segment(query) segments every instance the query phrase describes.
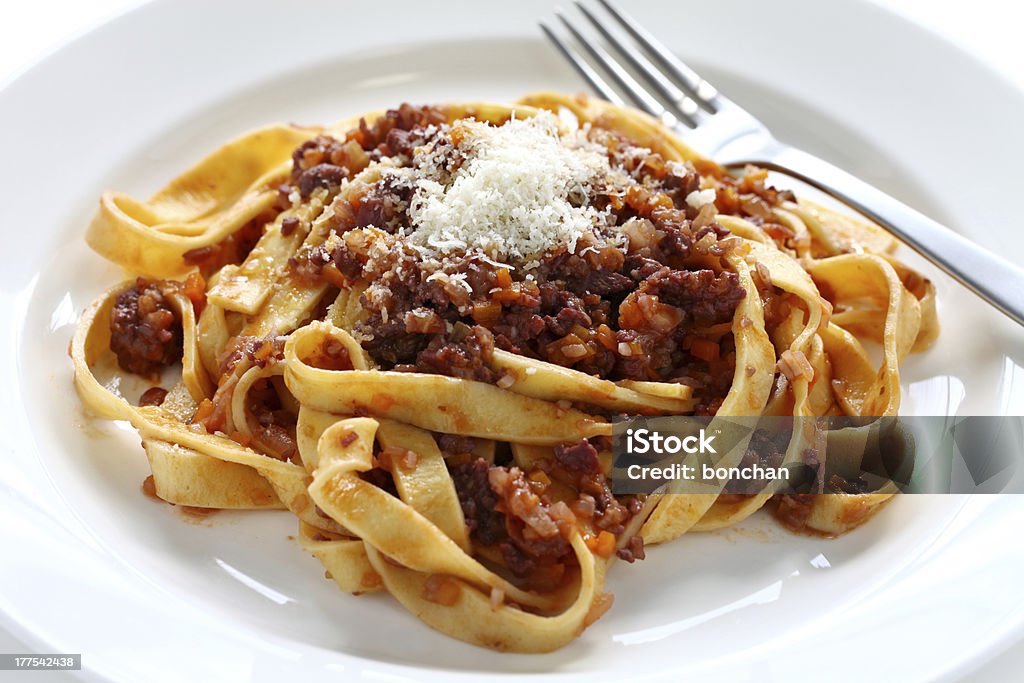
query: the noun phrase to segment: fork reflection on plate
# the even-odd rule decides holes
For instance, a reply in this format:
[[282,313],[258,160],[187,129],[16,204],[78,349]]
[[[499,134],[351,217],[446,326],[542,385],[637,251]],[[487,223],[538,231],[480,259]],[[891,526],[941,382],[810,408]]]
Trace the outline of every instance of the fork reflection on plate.
[[601,13],[576,0],[576,6],[603,41],[599,40],[561,12],[555,13],[573,39],[565,39],[542,21],[540,25],[546,35],[599,95],[617,105],[627,105],[627,100],[682,135],[689,145],[729,169],[741,168],[749,164],[794,177],[844,203],[883,227],[952,277],[1018,323],[1024,326],[1024,270],[830,163],[777,140],[761,121],[720,93],[638,23],[610,0],[596,0],[605,10]]

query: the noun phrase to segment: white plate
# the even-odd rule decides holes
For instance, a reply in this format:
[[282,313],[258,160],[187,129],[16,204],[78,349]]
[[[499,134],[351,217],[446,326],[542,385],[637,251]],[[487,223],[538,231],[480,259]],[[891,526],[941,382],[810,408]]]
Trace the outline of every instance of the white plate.
[[[962,674],[1024,633],[1024,548],[1019,541],[1024,502],[1016,497],[903,497],[863,528],[835,541],[788,536],[760,518],[735,531],[684,537],[633,566],[617,565],[609,580],[617,601],[612,611],[568,648],[545,656],[499,655],[461,644],[428,629],[386,596],[348,597],[323,578],[321,566],[287,537],[296,531],[288,513],[219,514],[206,524],[188,524],[177,510],[146,499],[138,489],[147,469],[136,435],[120,426],[92,422],[83,415],[71,386],[66,347],[78,312],[120,273],[85,248],[81,237],[99,194],[106,187],[146,195],[228,137],[271,120],[321,122],[403,101],[506,100],[539,88],[579,90],[581,85],[539,37],[533,21],[551,10],[547,1],[308,3],[233,0],[224,2],[159,2],[143,7],[71,43],[0,92],[0,145],[8,168],[2,185],[5,247],[0,256],[2,415],[0,608],[5,624],[45,652],[83,652],[87,676],[102,680],[475,680],[485,673],[529,675],[547,671],[568,678],[726,680],[740,678],[925,680]],[[1024,98],[1007,84],[940,40],[867,3],[721,0],[710,2],[634,3],[634,12],[731,96],[765,118],[781,135],[828,157],[1005,254],[1023,253],[1017,200]],[[906,363],[906,413],[1021,414],[1024,410],[1024,338],[1021,331],[938,275],[944,333],[935,349]],[[949,92],[963,82],[973,84],[970,98],[960,101]]]

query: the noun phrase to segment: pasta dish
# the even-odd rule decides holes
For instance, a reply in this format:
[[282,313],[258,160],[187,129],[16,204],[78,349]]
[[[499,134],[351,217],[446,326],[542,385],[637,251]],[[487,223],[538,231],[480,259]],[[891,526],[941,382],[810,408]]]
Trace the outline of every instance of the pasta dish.
[[[789,528],[827,535],[841,534],[868,519],[891,495],[832,483],[831,496],[758,493],[615,495],[610,484],[612,418],[619,416],[891,416],[899,411],[901,361],[937,335],[933,286],[890,255],[895,242],[879,228],[774,188],[762,169],[729,174],[645,114],[582,97],[537,92],[512,106],[481,103],[399,107],[323,128],[276,124],[231,140],[145,201],[107,191],[86,236],[91,247],[132,275],[86,309],[71,345],[76,387],[87,408],[103,418],[129,421],[138,431],[153,474],[146,484],[158,498],[177,505],[217,509],[286,509],[298,518],[299,538],[344,592],[386,591],[427,625],[466,642],[499,650],[539,653],[563,647],[608,610],[613,601],[602,585],[610,563],[644,559],[645,547],[736,523],[765,507]],[[103,371],[116,360],[114,375],[135,374],[154,385],[139,396],[122,396]]]

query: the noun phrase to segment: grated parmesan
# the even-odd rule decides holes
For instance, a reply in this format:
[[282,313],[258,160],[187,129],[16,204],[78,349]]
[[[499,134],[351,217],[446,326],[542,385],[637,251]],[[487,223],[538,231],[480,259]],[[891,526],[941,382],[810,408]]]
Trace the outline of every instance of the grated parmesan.
[[587,202],[594,183],[605,180],[611,171],[607,155],[599,145],[591,142],[578,129],[560,136],[556,117],[547,111],[529,119],[513,119],[500,126],[474,121],[458,122],[458,151],[463,161],[451,172],[450,145],[427,148],[416,155],[417,170],[409,213],[412,225],[407,236],[411,244],[437,256],[478,251],[498,260],[528,261],[556,247],[565,246],[573,253],[582,235],[592,233],[604,215]]
[[716,199],[716,191],[713,189],[707,189],[703,190],[697,190],[689,193],[686,198],[687,204],[695,209],[699,209],[708,204],[713,204]]

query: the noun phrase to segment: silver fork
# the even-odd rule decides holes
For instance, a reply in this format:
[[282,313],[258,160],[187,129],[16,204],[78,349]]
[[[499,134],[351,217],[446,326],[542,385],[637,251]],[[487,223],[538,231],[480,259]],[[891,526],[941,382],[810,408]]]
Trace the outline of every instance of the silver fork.
[[[828,162],[778,141],[763,123],[717,91],[713,86],[678,59],[669,49],[610,0],[596,0],[604,7],[607,20],[581,2],[574,0],[580,12],[631,69],[559,11],[555,14],[584,51],[581,52],[542,21],[540,25],[545,34],[600,96],[615,104],[626,105],[621,92],[636,106],[683,135],[687,143],[729,169],[751,164],[794,177],[841,201],[883,227],[983,299],[1017,322],[1024,326],[1024,270]],[[614,87],[591,63],[597,64],[613,83]],[[633,42],[620,36],[627,33]]]

